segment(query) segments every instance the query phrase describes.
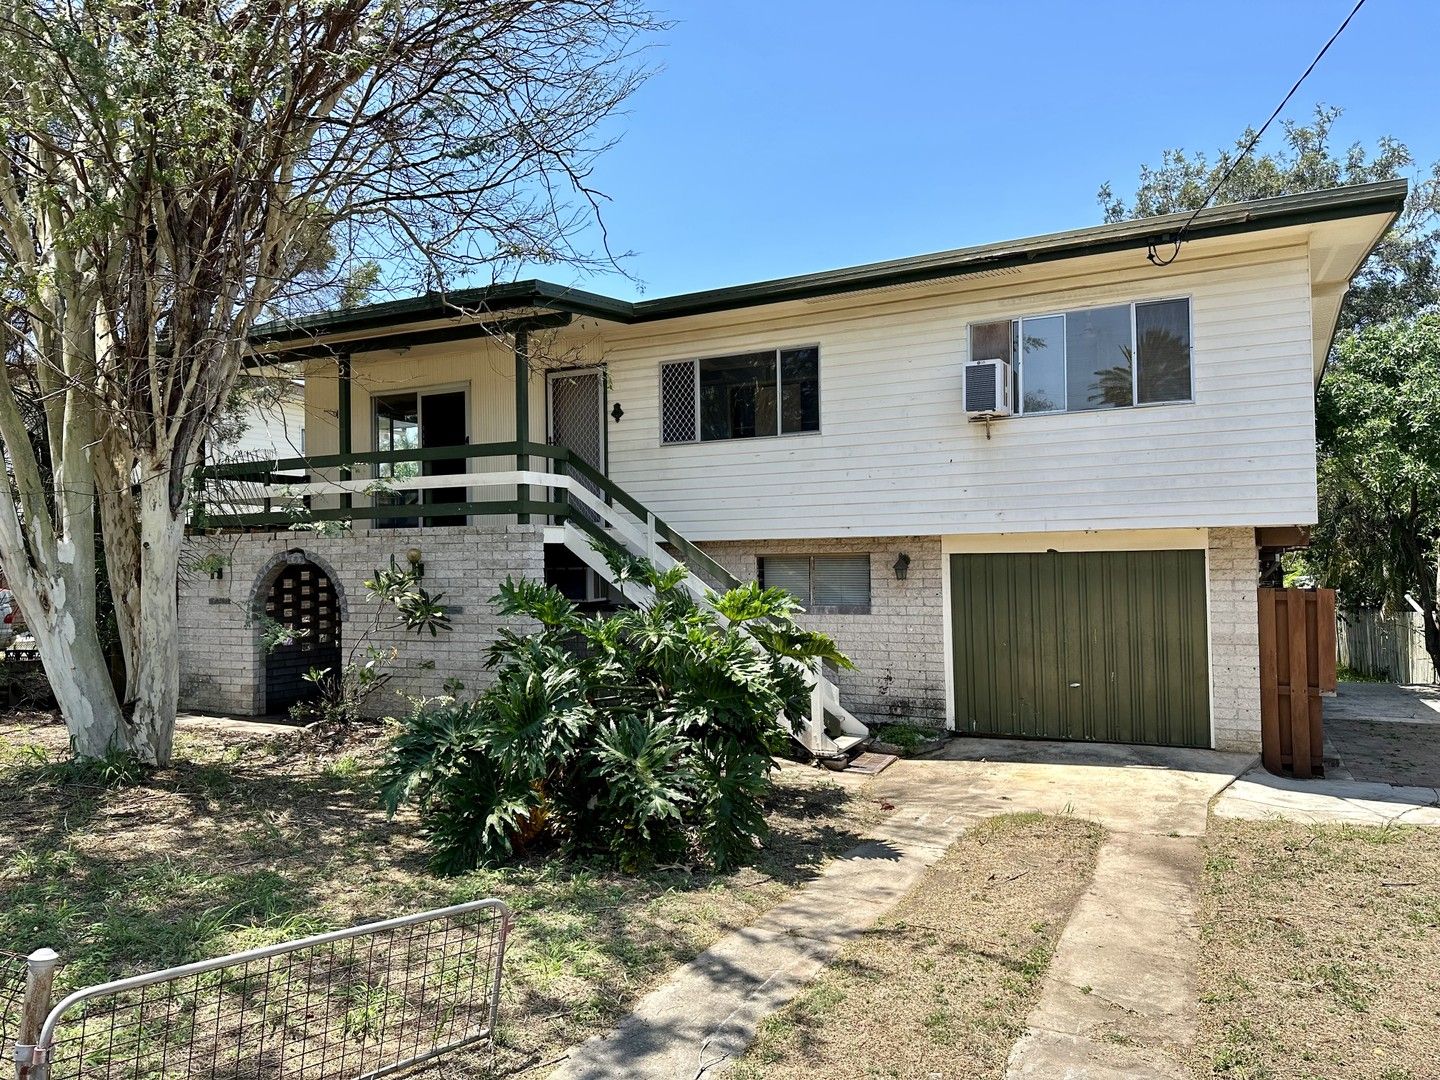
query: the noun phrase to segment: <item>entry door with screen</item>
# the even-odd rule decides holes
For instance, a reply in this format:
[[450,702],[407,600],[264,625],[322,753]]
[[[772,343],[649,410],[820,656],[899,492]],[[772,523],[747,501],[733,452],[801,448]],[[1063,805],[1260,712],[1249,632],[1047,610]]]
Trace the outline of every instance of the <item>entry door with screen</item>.
[[[605,471],[604,374],[600,368],[574,371],[551,373],[548,380],[549,400],[550,443],[565,447],[600,473]],[[599,488],[570,470],[570,474],[600,498]],[[593,519],[594,515],[582,510]]]
[[[459,446],[468,444],[466,394],[463,390],[428,392],[403,392],[373,397],[375,421],[375,447],[378,451]],[[377,466],[376,479],[397,481],[420,476],[458,474],[467,471],[467,459],[457,458],[439,461],[386,463]],[[406,506],[420,503],[435,504],[461,503],[468,500],[465,487],[427,489],[423,492],[400,491],[377,495],[376,505]],[[378,519],[377,526],[390,528],[413,527],[421,523],[418,516],[398,516]],[[428,525],[462,525],[466,523],[466,515],[448,515],[427,520]]]

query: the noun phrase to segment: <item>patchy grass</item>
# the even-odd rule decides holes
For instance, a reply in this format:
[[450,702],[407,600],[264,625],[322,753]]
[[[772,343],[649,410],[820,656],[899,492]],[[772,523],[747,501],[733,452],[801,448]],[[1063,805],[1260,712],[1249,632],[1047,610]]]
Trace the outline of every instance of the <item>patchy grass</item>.
[[1391,682],[1388,677],[1364,673],[1342,664],[1337,666],[1337,681],[1344,683],[1369,683],[1374,684]]
[[906,755],[913,754],[920,748],[946,733],[942,730],[901,723],[884,725],[876,733],[876,740],[901,749]]
[[1099,826],[1074,819],[1019,813],[988,819],[962,836],[889,916],[841,954],[809,989],[763,1023],[754,1044],[729,1075],[736,1080],[777,1080],[781,1078],[928,1077],[967,1078],[1002,1077],[1007,1057],[1038,994],[1055,942],[1092,874],[1103,833]]
[[[66,959],[58,984],[66,988],[370,920],[490,896],[502,898],[516,910],[516,927],[506,965],[497,1075],[527,1072],[623,1015],[637,996],[729,930],[748,923],[858,840],[880,809],[812,770],[789,766],[778,774],[768,813],[773,832],[753,865],[721,876],[677,866],[634,877],[538,855],[519,865],[446,879],[430,874],[412,816],[387,821],[378,803],[375,773],[384,736],[376,725],[325,740],[293,730],[272,737],[181,729],[173,768],[144,773],[119,762],[64,765],[65,730],[42,715],[0,718],[0,949],[19,954],[48,944]],[[362,997],[339,1004],[357,1032],[375,1023],[376,999]],[[474,1065],[447,1075],[490,1076],[490,1069]]]
[[1211,818],[1208,829],[1202,929],[1206,962],[1202,970],[1201,1029],[1194,1066],[1196,1076],[1248,1080],[1426,1080],[1438,1075],[1433,1042],[1440,1017],[1440,830],[1398,827],[1311,826],[1281,822],[1250,822]]

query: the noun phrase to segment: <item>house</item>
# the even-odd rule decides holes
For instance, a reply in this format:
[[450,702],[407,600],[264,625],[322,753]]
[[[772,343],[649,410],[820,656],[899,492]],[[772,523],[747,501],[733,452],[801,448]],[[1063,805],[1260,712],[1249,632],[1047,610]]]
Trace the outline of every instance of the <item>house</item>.
[[[757,579],[790,589],[857,664],[855,672],[818,672],[808,739],[827,752],[887,720],[946,725],[961,733],[1256,749],[1260,733],[1256,593],[1262,561],[1302,540],[1317,516],[1314,397],[1349,280],[1400,211],[1407,190],[1403,180],[1329,190],[1098,227],[635,303],[536,281],[386,303],[261,328],[254,336],[254,363],[304,365],[307,457],[210,471],[209,485],[246,486],[249,512],[208,517],[189,543],[226,554],[229,571],[182,589],[184,704],[251,715],[279,709],[296,695],[295,671],[377,639],[361,583],[378,566],[409,559],[452,607],[453,633],[399,644],[393,689],[436,694],[448,676],[479,687],[497,618],[485,602],[506,575],[546,576],[580,598],[602,596],[604,568],[594,542],[686,562],[701,580]],[[264,616],[314,627],[304,655],[262,655],[259,631]],[[965,409],[967,371],[990,381],[998,410]],[[350,531],[297,530],[282,501],[304,500],[306,522],[353,521]],[[278,484],[265,470],[304,474],[302,483]]]

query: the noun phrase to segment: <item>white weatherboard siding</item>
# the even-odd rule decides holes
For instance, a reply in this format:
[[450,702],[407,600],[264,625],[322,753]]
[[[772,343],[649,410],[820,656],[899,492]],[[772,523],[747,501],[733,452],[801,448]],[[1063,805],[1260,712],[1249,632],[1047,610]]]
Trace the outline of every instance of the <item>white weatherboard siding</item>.
[[[531,438],[545,439],[544,369],[603,361],[609,373],[608,401],[624,407],[621,421],[606,419],[611,476],[692,540],[793,539],[1308,524],[1316,521],[1310,267],[1303,233],[1188,246],[1176,265],[1157,271],[1137,252],[1082,258],[960,280],[626,326],[585,320],[556,335],[537,335],[530,391]],[[985,426],[966,422],[960,397],[970,323],[1074,308],[1182,296],[1191,298],[1194,403],[1015,418]],[[666,360],[819,343],[822,431],[810,434],[667,446],[659,444],[659,365]],[[371,449],[371,395],[401,388],[468,387],[472,442],[503,441],[514,436],[513,359],[498,342],[480,339],[354,355],[354,449]],[[307,380],[307,441],[312,454],[334,451],[336,426],[334,364],[314,364]]]
[[[997,279],[953,284],[947,291],[872,293],[840,304],[792,304],[606,331],[605,356],[611,375],[610,399],[624,404],[624,421],[609,424],[611,477],[693,540],[1182,527],[1308,523],[1316,520],[1310,284],[1303,246],[1178,264],[1163,274],[1142,266],[1047,283]],[[966,422],[960,402],[968,323],[1034,312],[1185,295],[1192,301],[1194,404],[1015,418],[985,426]],[[821,349],[821,433],[667,447],[658,440],[658,365],[665,360],[818,342]]]

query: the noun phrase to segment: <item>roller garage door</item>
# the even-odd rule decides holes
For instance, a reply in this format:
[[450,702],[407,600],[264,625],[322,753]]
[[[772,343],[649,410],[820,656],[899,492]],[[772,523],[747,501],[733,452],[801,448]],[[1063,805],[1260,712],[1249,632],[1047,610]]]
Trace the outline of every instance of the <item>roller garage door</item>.
[[958,554],[950,556],[956,731],[969,734],[1205,747],[1210,744],[1204,552],[1188,550],[1167,551]]

